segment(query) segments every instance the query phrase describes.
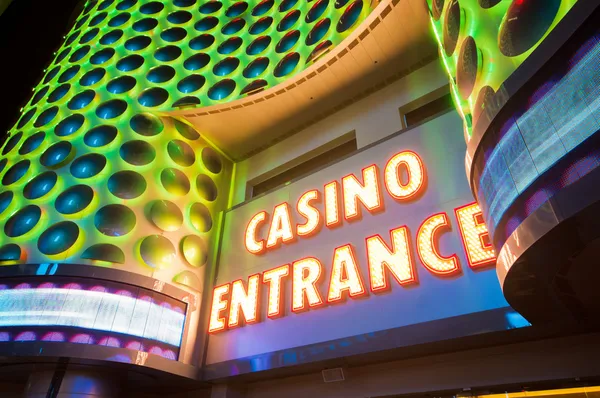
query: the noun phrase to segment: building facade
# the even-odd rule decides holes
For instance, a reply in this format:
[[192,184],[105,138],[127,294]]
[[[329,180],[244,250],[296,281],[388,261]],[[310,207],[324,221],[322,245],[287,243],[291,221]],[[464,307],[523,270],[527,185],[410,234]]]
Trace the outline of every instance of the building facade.
[[536,395],[598,395],[600,341],[597,334],[600,295],[596,293],[597,269],[597,132],[600,128],[600,9],[596,0],[466,0],[310,1],[88,0],[2,147],[0,209],[0,348],[5,372],[0,372],[3,395],[25,396],[388,397],[404,395],[516,395],[523,390],[553,389]]

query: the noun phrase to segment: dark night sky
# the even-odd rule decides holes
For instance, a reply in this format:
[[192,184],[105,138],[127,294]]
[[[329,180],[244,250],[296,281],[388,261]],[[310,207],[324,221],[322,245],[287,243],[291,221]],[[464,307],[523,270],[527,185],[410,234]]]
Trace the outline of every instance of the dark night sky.
[[62,37],[67,34],[72,23],[70,19],[80,0],[14,0],[0,17],[0,54],[2,54],[0,65],[0,130],[2,142],[6,133],[14,124],[18,118],[20,108],[26,104],[32,93],[32,88],[38,83],[42,76],[42,72],[51,62],[53,52],[58,49],[62,41]]

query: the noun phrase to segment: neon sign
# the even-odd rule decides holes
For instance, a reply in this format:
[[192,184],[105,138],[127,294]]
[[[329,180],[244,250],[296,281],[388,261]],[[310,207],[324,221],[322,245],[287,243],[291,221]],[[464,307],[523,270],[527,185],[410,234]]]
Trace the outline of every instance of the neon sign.
[[[209,323],[209,332],[213,333],[261,321],[264,314],[272,319],[285,315],[283,305],[286,294],[291,296],[291,313],[297,313],[342,302],[347,299],[355,299],[389,291],[394,283],[400,286],[417,285],[417,263],[412,253],[412,234],[405,224],[389,230],[389,239],[375,234],[365,239],[368,275],[362,275],[354,246],[350,243],[334,248],[330,267],[325,267],[320,259],[310,256],[249,276],[246,281],[239,280],[214,287]],[[381,176],[377,164],[363,168],[360,176],[350,174],[324,185],[322,192],[314,188],[299,196],[294,213],[291,205],[286,202],[276,205],[271,212],[259,211],[247,223],[243,242],[247,251],[254,255],[262,255],[268,251],[279,250],[299,239],[306,239],[316,235],[324,227],[332,229],[360,220],[364,210],[373,214],[384,211],[383,191],[397,202],[417,201],[426,188],[426,171],[422,159],[413,151],[401,151],[388,160]],[[443,277],[461,274],[461,264],[457,253],[441,253],[438,243],[442,235],[452,230],[452,223],[447,213],[441,212],[427,217],[414,235],[414,243],[420,264],[430,273]],[[491,265],[496,261],[478,203],[471,203],[454,210],[458,228],[469,266],[475,268]],[[291,279],[291,292],[284,291],[285,281]],[[266,308],[260,308],[262,294],[266,294]],[[294,217],[296,213],[300,216],[297,221]]]

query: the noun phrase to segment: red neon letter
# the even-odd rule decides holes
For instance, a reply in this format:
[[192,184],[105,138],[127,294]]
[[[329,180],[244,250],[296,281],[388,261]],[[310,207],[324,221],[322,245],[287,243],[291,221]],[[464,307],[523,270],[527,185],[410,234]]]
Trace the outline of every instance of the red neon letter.
[[327,301],[330,303],[342,300],[343,291],[348,291],[350,297],[357,297],[365,294],[366,292],[355,258],[351,245],[349,244],[336,248],[334,252],[333,262]]
[[251,253],[256,254],[262,253],[265,249],[265,244],[264,240],[257,240],[256,237],[257,230],[260,224],[265,221],[267,217],[267,213],[263,211],[253,216],[248,224],[245,233],[245,246],[247,250]]
[[393,276],[400,285],[408,284],[416,281],[414,265],[410,250],[408,228],[404,226],[390,231],[392,247],[391,250],[379,235],[375,235],[366,239],[367,249],[367,254],[369,269],[371,291],[376,292],[385,291],[389,289],[386,269],[390,271]]
[[286,242],[292,241],[294,238],[291,224],[289,206],[287,203],[283,203],[276,206],[274,210],[270,228],[269,230],[266,248],[273,248],[279,245],[281,241]]
[[281,313],[282,303],[282,290],[283,292],[282,279],[289,274],[289,265],[285,265],[263,272],[263,282],[268,284],[268,309],[267,316],[270,318],[278,317]]
[[256,274],[250,276],[248,280],[248,289],[246,290],[242,281],[238,280],[232,283],[231,296],[231,302],[228,323],[229,328],[235,327],[240,325],[240,308],[246,323],[253,323],[258,321],[258,290],[260,278],[260,275]]
[[444,257],[440,255],[435,241],[437,233],[442,229],[450,227],[446,213],[440,213],[432,216],[423,222],[417,234],[417,249],[419,257],[424,266],[430,271],[435,274],[442,275],[450,275],[460,271],[459,257],[455,254],[449,257]]
[[228,300],[223,300],[223,296],[224,296],[229,292],[230,284],[228,283],[223,285],[215,287],[213,291],[213,298],[211,307],[211,311],[209,323],[209,333],[217,332],[224,330],[226,325],[224,317],[220,317],[222,312],[227,309],[228,304]]
[[[403,151],[391,158],[386,165],[384,173],[385,184],[388,192],[392,197],[398,200],[405,200],[417,195],[424,185],[425,179],[425,171],[423,163],[418,155],[411,151]],[[400,168],[401,166],[406,168],[408,176],[407,184],[403,184],[401,180],[401,175]]]
[[306,223],[297,225],[297,234],[300,236],[309,236],[316,232],[320,226],[320,216],[319,211],[309,203],[319,199],[319,192],[316,190],[312,190],[303,194],[299,199],[297,205],[297,212],[307,219]]
[[491,245],[487,228],[483,221],[482,212],[477,202],[455,209],[455,213],[457,219],[462,240],[470,267],[475,268],[484,266],[494,264],[496,260],[496,256],[493,248]]
[[305,309],[305,298],[307,298],[309,307],[315,307],[324,304],[322,300],[316,285],[319,280],[322,273],[322,264],[315,258],[304,258],[293,263],[292,299],[292,310],[296,313]]
[[361,214],[358,202],[360,201],[368,211],[373,212],[381,210],[383,204],[379,188],[378,177],[378,170],[376,165],[372,165],[362,170],[364,185],[359,182],[353,174],[343,177],[342,182],[344,205],[344,209],[345,219],[350,220],[360,218]]
[[339,185],[337,181],[333,181],[325,185],[324,189],[325,207],[326,226],[329,228],[333,228],[337,226],[341,223],[341,219],[339,213],[339,200],[338,195],[339,189]]

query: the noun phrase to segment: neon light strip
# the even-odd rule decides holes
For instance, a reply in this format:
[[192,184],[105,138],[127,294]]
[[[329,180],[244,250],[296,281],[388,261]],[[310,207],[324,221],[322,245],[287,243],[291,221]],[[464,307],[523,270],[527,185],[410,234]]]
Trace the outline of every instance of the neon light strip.
[[158,341],[180,347],[185,319],[185,315],[166,306],[158,305],[147,300],[116,294],[94,291],[58,288],[39,288],[37,289],[17,289],[0,291],[0,327],[57,325],[58,326],[79,327],[93,330],[114,332]]

